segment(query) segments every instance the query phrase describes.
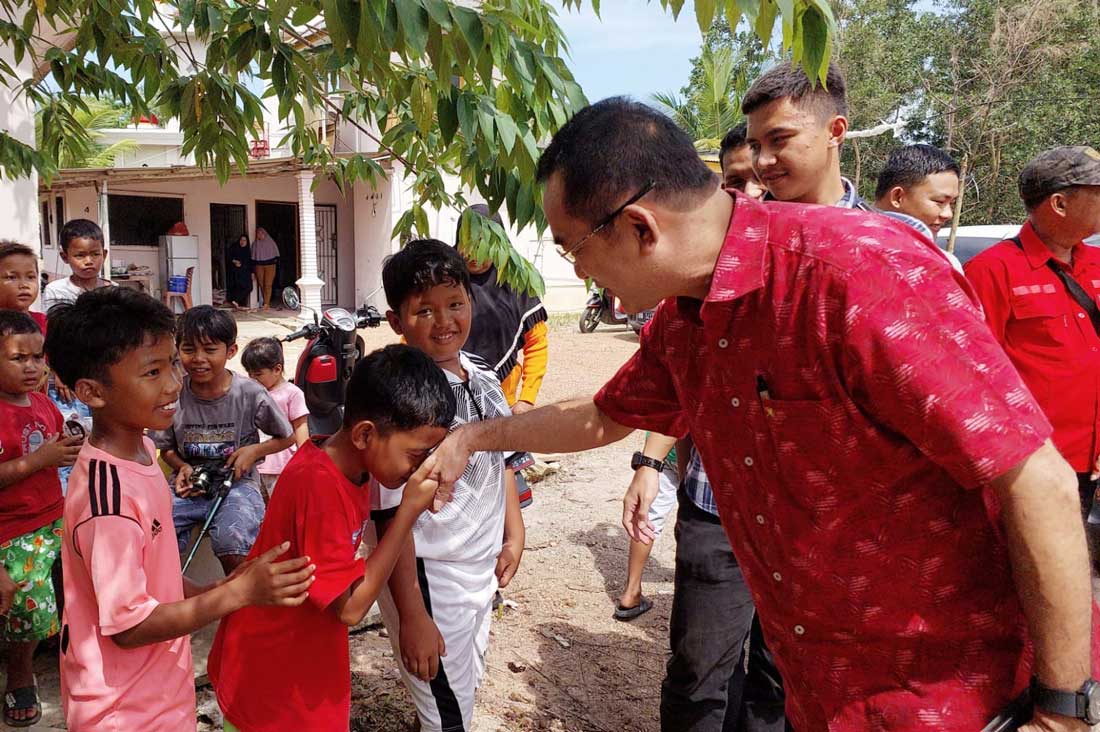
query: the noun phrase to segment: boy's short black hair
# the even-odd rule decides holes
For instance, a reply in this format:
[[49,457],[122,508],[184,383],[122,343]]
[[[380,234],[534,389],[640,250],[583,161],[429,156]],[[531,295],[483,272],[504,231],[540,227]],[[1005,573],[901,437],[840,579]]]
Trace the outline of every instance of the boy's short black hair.
[[537,180],[544,183],[555,173],[562,175],[565,208],[570,215],[595,222],[604,217],[652,181],[656,184],[650,194],[654,200],[696,200],[715,191],[719,180],[700,157],[690,137],[667,116],[649,106],[624,97],[613,97],[583,108],[557,132],[540,158],[537,169]]
[[189,309],[179,316],[176,334],[176,343],[200,344],[204,342],[219,343],[224,343],[227,348],[235,344],[237,336],[237,327],[233,318],[227,313],[208,305],[201,305]]
[[65,223],[59,234],[60,246],[63,251],[67,252],[72,240],[83,238],[98,241],[101,245],[105,242],[101,227],[93,221],[81,218],[71,220]]
[[27,313],[23,311],[7,309],[0,309],[0,338],[16,335],[35,334],[42,334],[41,329],[35,320]]
[[875,197],[879,199],[886,195],[895,187],[907,189],[919,184],[930,175],[945,172],[953,172],[958,176],[962,172],[959,163],[948,153],[934,146],[925,144],[913,144],[896,149],[890,153],[877,181]]
[[350,426],[360,421],[369,420],[383,433],[392,430],[406,431],[426,426],[449,428],[454,420],[456,409],[455,397],[444,372],[426,354],[411,346],[394,344],[375,351],[368,355],[355,366],[348,384],[345,397],[344,426]]
[[11,240],[0,240],[0,262],[8,257],[17,255],[28,256],[34,258],[37,267],[38,258],[36,252],[27,245]]
[[250,372],[265,369],[273,369],[277,366],[285,367],[284,355],[282,345],[278,339],[271,337],[263,337],[254,339],[247,344],[241,355],[241,363],[245,370]]
[[719,160],[719,164],[724,166],[724,159],[728,152],[737,150],[747,145],[747,123],[742,121],[727,132],[720,143]]
[[461,286],[472,296],[470,276],[465,261],[455,248],[435,239],[422,239],[409,242],[402,250],[385,259],[382,274],[383,286],[390,309],[396,312],[411,294],[418,294],[438,285]]
[[109,286],[81,294],[75,303],[60,303],[49,310],[45,347],[50,366],[62,383],[73,387],[79,379],[91,379],[106,382],[109,367],[119,362],[130,351],[146,346],[150,337],[172,336],[175,328],[175,318],[168,307],[147,295],[130,288]]
[[825,119],[835,115],[847,117],[848,106],[844,76],[835,62],[830,62],[824,86],[808,77],[800,65],[788,61],[775,65],[753,82],[742,101],[742,113],[746,115],[771,102],[787,98],[797,105],[811,108],[820,118]]

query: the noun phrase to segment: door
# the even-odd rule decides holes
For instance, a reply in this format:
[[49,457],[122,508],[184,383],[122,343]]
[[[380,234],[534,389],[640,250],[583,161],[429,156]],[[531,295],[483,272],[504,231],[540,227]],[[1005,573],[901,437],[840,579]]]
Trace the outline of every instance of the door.
[[315,208],[318,277],[322,280],[323,284],[321,295],[322,303],[326,305],[337,305],[338,294],[337,263],[337,210],[335,205],[317,204]]
[[278,263],[272,297],[273,303],[281,303],[281,290],[294,284],[300,276],[298,271],[299,257],[298,224],[297,205],[293,203],[271,202],[256,201],[256,228],[265,228],[269,237],[275,241],[280,252],[280,258]]
[[238,241],[242,235],[247,235],[246,206],[231,204],[212,204],[210,206],[211,258],[212,287],[225,293],[226,285],[226,250],[229,245]]

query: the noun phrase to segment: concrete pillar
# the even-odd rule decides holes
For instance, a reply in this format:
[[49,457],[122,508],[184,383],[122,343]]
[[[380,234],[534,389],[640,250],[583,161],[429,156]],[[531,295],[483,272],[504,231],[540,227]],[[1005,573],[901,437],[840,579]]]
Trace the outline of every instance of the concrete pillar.
[[296,283],[300,291],[303,307],[299,316],[304,320],[313,321],[313,312],[320,314],[322,305],[321,292],[324,282],[318,277],[317,258],[316,221],[312,188],[314,173],[310,170],[298,171],[296,176],[298,193],[300,277]]
[[396,173],[391,172],[387,178],[378,177],[375,187],[364,181],[357,181],[353,188],[355,299],[356,305],[373,304],[384,313],[387,307],[381,287],[381,270],[386,257],[393,253],[396,245],[392,238],[394,196],[398,186],[393,184]]
[[[39,226],[40,216],[37,173],[33,173],[29,176],[13,180],[5,175],[0,175],[0,239],[10,239],[27,245],[40,252],[41,239]],[[6,79],[4,83],[0,83],[0,129],[18,141],[34,146],[35,139],[34,111],[25,94],[19,94],[4,84],[17,85],[33,76],[32,54],[28,53],[24,56],[22,63],[17,64],[10,47],[0,47],[0,58],[16,72],[18,80]],[[16,24],[20,24],[24,15],[16,5],[16,17],[9,19]]]

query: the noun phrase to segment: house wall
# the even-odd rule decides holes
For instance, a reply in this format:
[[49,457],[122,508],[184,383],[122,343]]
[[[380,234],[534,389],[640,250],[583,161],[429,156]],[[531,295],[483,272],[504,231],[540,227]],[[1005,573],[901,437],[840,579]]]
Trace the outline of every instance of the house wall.
[[[0,176],[0,238],[11,239],[27,244],[38,250],[39,228],[38,184],[37,175],[32,173],[29,177],[12,180],[5,176]],[[34,114],[25,95],[17,95],[7,86],[0,84],[0,129],[19,141],[33,146],[35,141],[34,126]],[[29,79],[33,75],[32,54],[25,54],[22,64],[17,64],[9,46],[2,46],[0,50],[0,58],[16,72],[21,80]],[[22,12],[12,21],[18,24],[23,16]]]
[[[110,187],[110,193],[124,195],[170,195],[184,198],[184,221],[191,235],[198,236],[201,257],[199,281],[194,290],[196,303],[212,303],[210,250],[210,203],[245,205],[248,231],[253,237],[255,226],[255,205],[257,201],[297,203],[296,180],[292,174],[274,177],[233,178],[222,187],[212,178],[158,182],[153,180],[136,184],[117,184]],[[356,289],[356,274],[354,244],[356,238],[352,203],[330,181],[322,181],[314,192],[315,204],[335,204],[337,213],[337,246],[338,250],[337,295],[338,304],[346,307],[355,305]],[[92,186],[65,191],[67,217],[81,216],[99,222],[96,192]],[[156,274],[156,289],[163,289],[157,258],[157,249],[150,247],[115,247],[111,253],[113,258],[150,265]],[[60,262],[56,248],[50,248],[44,255],[46,269],[68,275],[68,267]]]

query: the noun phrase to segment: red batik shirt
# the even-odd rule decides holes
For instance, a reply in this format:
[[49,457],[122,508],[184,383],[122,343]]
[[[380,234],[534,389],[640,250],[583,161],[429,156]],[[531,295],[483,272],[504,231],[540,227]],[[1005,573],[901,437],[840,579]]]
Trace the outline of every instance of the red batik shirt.
[[787,713],[797,730],[979,730],[1028,683],[1031,662],[1027,632],[1004,544],[987,510],[985,485],[1029,456],[1050,436],[1051,427],[980,316],[966,282],[929,243],[888,217],[828,207],[755,202],[739,194],[706,301],[665,301],[643,335],[639,351],[595,398],[600,410],[621,424],[671,435],[691,433],[712,483],[721,519],[753,595],[787,690]]
[[[989,325],[1054,427],[1054,443],[1078,473],[1090,472],[1097,459],[1100,412],[1100,338],[1086,312],[1069,293],[1061,279],[1050,269],[1051,252],[1036,235],[1029,221],[1018,234],[1024,250],[1010,240],[995,245],[966,264],[966,274],[981,301]],[[1072,251],[1072,267],[1056,261],[1095,301],[1100,301],[1100,251],[1080,243]]]

